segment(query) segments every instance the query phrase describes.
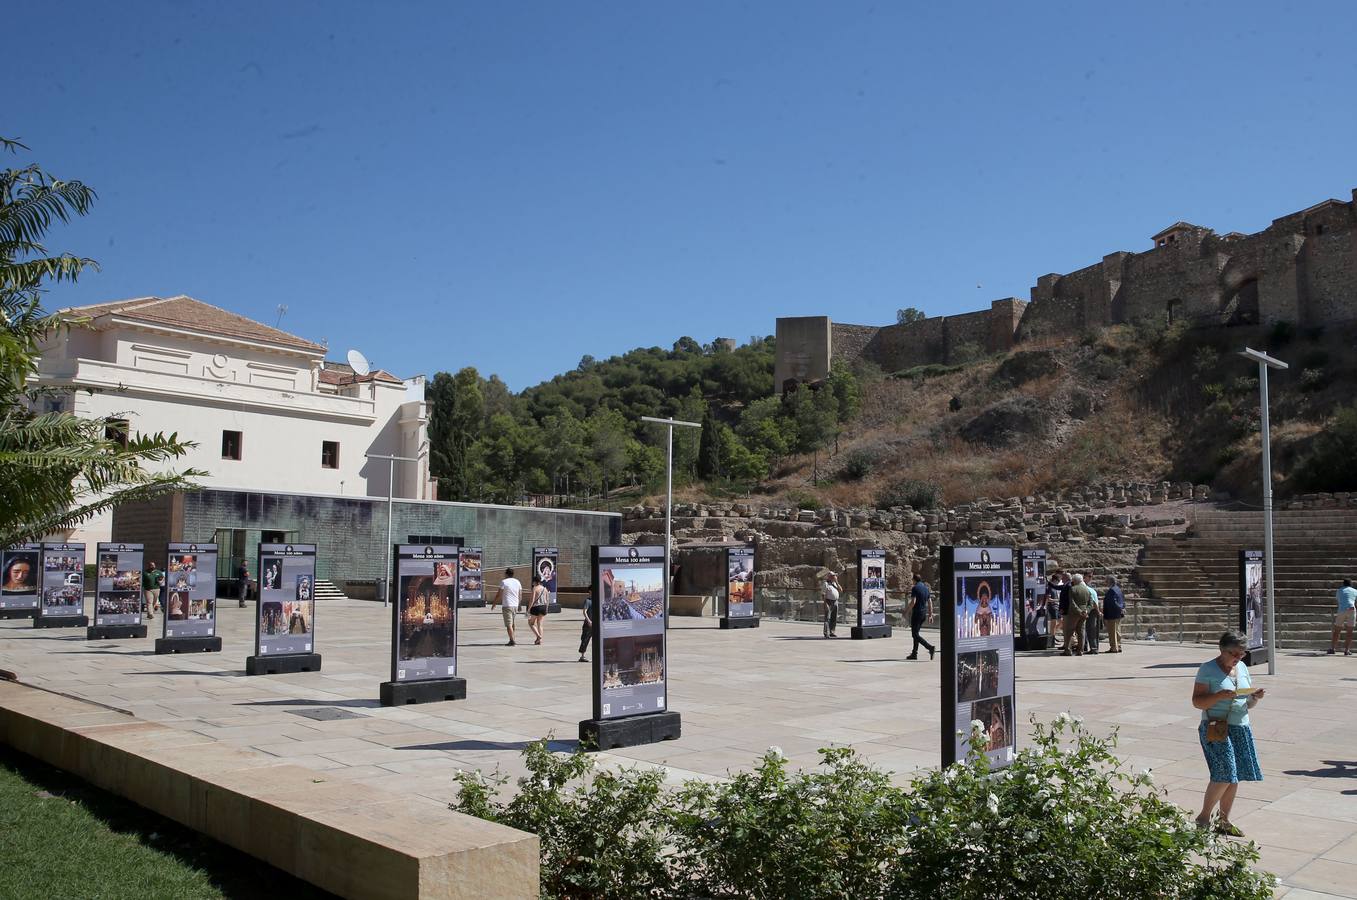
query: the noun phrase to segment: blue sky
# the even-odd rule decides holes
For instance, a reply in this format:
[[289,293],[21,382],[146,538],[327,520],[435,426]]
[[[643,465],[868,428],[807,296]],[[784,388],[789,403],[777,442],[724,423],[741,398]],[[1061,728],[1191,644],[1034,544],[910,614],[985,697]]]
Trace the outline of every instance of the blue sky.
[[1258,231],[1273,218],[1357,188],[1357,4],[1349,2],[1001,3],[940,4],[759,2],[289,3],[47,3],[41,14],[7,19],[7,107],[0,134],[21,138],[49,171],[93,185],[101,197],[91,218],[53,232],[50,246],[98,258],[104,270],[49,296],[52,306],[183,292],[272,324],[285,303],[284,329],[329,344],[336,359],[352,346],[401,376],[474,366],[520,389],[573,367],[585,353],[601,358],[639,346],[772,334],[777,315],[828,315],[838,321],[887,324],[902,305],[948,315],[1026,293],[1040,274],[1082,268],[1114,250],[1148,250],[1150,234],[1180,218],[1225,231]]

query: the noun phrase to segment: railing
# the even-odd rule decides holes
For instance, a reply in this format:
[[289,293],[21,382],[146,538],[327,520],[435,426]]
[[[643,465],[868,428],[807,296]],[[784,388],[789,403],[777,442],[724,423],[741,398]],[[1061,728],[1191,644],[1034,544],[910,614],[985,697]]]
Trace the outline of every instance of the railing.
[[[1178,643],[1184,643],[1184,604],[1176,603],[1176,637],[1170,637],[1172,630],[1166,635],[1162,629],[1156,628],[1152,625],[1145,625],[1146,634],[1142,636],[1142,621],[1141,608],[1142,602],[1140,598],[1126,598],[1127,616],[1131,621],[1131,633],[1128,637],[1133,640],[1174,641]],[[1169,604],[1164,601],[1158,601],[1165,607]]]

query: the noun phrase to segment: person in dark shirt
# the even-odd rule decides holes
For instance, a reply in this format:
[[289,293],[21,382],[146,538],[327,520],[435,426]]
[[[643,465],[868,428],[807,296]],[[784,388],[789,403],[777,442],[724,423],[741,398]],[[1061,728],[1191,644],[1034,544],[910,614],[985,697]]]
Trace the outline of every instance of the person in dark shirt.
[[249,570],[247,562],[242,560],[237,572],[238,586],[238,596],[239,606],[243,608],[248,597],[249,585]]
[[593,596],[586,597],[583,611],[584,617],[582,626],[578,662],[589,662],[585,654],[594,635],[594,621],[596,613]]
[[913,649],[906,659],[913,660],[917,659],[918,650],[921,645],[927,649],[932,660],[935,653],[935,647],[924,639],[919,632],[922,626],[933,621],[930,590],[920,575],[916,576],[915,583],[911,591],[910,614],[910,624],[913,641]]
[[1108,635],[1110,653],[1118,653],[1122,652],[1120,633],[1120,625],[1125,613],[1125,599],[1116,577],[1112,575],[1109,579],[1110,584],[1104,596],[1103,603],[1103,615]]

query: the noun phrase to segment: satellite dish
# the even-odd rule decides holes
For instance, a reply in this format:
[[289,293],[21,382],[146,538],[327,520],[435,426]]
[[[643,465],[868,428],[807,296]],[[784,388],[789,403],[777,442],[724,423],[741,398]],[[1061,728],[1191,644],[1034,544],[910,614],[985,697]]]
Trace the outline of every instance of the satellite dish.
[[347,362],[357,375],[361,376],[365,376],[369,374],[371,370],[369,362],[365,356],[358,350],[352,349],[347,352]]

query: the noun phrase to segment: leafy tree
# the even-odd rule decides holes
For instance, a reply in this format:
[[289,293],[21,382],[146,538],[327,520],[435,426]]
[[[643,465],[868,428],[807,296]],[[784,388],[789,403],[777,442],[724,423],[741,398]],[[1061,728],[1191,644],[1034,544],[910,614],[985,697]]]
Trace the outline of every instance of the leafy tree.
[[1357,406],[1346,406],[1338,411],[1332,423],[1315,437],[1311,453],[1307,456],[1297,472],[1297,479],[1305,489],[1319,491],[1348,491],[1357,490]]
[[721,462],[722,456],[720,434],[717,423],[709,405],[704,412],[700,434],[697,467],[697,475],[704,479],[717,478],[721,473]]
[[[50,335],[79,324],[45,313],[39,299],[48,283],[74,282],[85,269],[97,267],[93,260],[68,254],[50,255],[42,242],[50,225],[88,214],[97,195],[80,181],[59,181],[35,165],[0,171],[0,362],[0,484],[4,484],[6,501],[0,505],[0,547],[50,534],[67,530],[116,505],[192,488],[194,478],[207,474],[191,468],[176,472],[161,467],[185,454],[193,444],[179,440],[176,434],[106,435],[106,423],[63,413],[35,414],[33,407],[41,392],[29,389],[43,345]],[[12,152],[28,149],[16,141],[0,138],[0,148]]]
[[923,311],[913,307],[902,308],[897,310],[896,320],[897,324],[911,324],[928,318]]

